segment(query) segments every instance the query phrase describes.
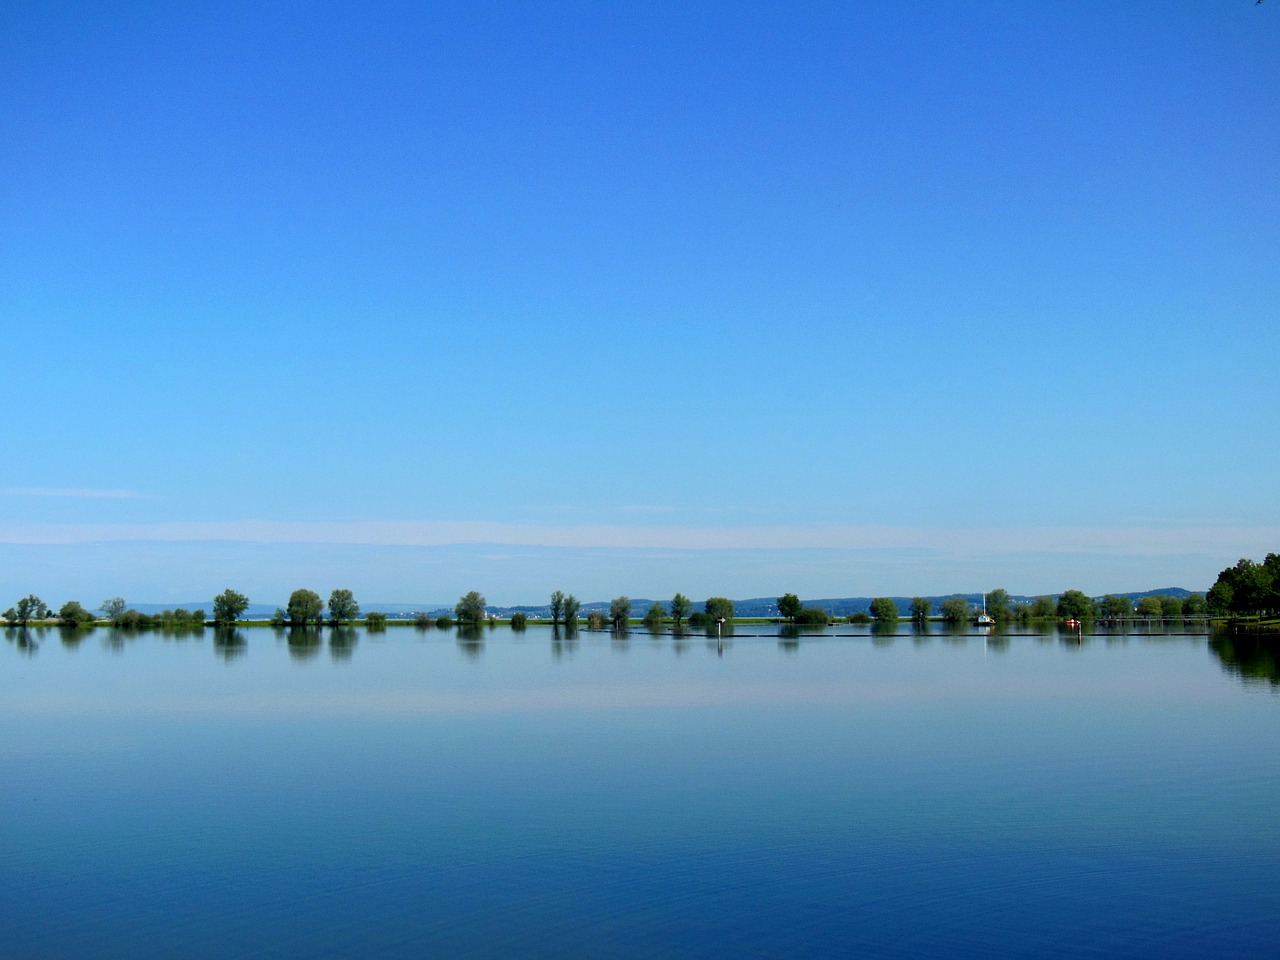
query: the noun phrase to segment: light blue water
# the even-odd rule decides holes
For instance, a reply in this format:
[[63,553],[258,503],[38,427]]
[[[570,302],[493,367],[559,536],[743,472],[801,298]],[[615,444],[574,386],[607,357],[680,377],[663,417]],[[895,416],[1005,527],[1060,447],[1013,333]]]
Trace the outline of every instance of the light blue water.
[[51,631],[26,648],[11,636],[0,651],[0,956],[5,957],[976,957],[1273,957],[1280,940],[1279,698],[1270,682],[1243,679],[1198,637],[1088,639],[1082,644],[1020,635],[996,646],[978,638],[735,638],[718,651],[714,641],[589,634],[556,643],[547,628],[486,632],[481,643],[459,643],[451,633],[397,628],[344,643],[292,644],[269,629],[246,630],[239,645],[147,635],[112,643],[101,630],[70,646]]

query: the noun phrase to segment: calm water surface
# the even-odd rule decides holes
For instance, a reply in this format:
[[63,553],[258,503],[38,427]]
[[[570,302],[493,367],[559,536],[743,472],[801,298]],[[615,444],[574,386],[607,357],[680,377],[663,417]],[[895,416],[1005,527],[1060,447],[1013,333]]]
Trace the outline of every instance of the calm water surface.
[[0,662],[0,957],[922,957],[1274,957],[1280,944],[1280,702],[1264,650],[1212,647],[1204,636],[921,636],[762,636],[769,628],[742,628],[732,640],[591,634],[555,639],[548,627],[485,631],[478,640],[405,628],[301,637],[254,628],[222,641],[210,630],[184,638],[9,633]]

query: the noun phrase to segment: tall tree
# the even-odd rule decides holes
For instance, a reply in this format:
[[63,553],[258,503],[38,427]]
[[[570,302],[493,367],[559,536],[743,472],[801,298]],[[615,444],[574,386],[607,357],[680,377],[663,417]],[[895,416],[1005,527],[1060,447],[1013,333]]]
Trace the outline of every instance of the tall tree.
[[1012,598],[1008,591],[1002,588],[997,588],[984,595],[988,615],[998,622],[1004,622],[1010,619],[1012,615]]
[[896,622],[899,618],[899,610],[892,598],[886,597],[877,597],[871,601],[869,610],[873,619],[882,622]]
[[692,608],[692,604],[688,597],[678,592],[674,596],[671,602],[671,615],[675,623],[675,630],[679,631],[683,620],[689,616]]
[[299,588],[292,593],[287,604],[286,613],[291,624],[298,626],[314,621],[319,623],[324,605],[320,596],[312,590]]
[[620,596],[611,600],[610,613],[610,619],[616,629],[620,629],[625,628],[630,617],[631,607],[631,603],[628,597],[624,596]]
[[1057,613],[1060,618],[1081,620],[1094,618],[1096,611],[1094,601],[1080,590],[1070,589],[1060,595],[1057,605]]
[[472,625],[478,624],[483,621],[485,614],[486,600],[478,591],[471,591],[460,598],[455,607],[455,615],[460,623]]
[[1138,615],[1147,618],[1159,617],[1163,615],[1162,595],[1152,595],[1140,598],[1136,606],[1136,611]]
[[777,608],[781,616],[789,620],[793,621],[803,607],[797,595],[791,593],[787,593],[777,599]]
[[213,598],[213,618],[216,625],[227,626],[233,624],[247,608],[249,601],[247,597],[229,588]]
[[117,623],[127,608],[124,598],[118,596],[105,600],[99,608],[105,618],[114,624]]
[[1245,558],[1240,559],[1234,566],[1221,571],[1207,596],[1210,611],[1217,613],[1233,613],[1240,614],[1263,613],[1280,609],[1280,555],[1271,552],[1261,564]]
[[78,601],[68,600],[59,609],[58,616],[64,625],[78,625],[91,622],[95,619],[92,614],[84,608]]
[[910,615],[913,622],[918,623],[923,623],[927,621],[931,613],[932,601],[926,598],[920,597],[914,597],[911,602],[910,607]]
[[732,621],[734,617],[734,605],[732,601],[723,597],[709,597],[704,604],[705,614],[714,620],[722,618],[727,621]]
[[958,595],[943,600],[940,606],[940,612],[943,620],[950,624],[963,623],[969,619],[970,603],[963,597]]
[[329,597],[328,607],[330,619],[336,623],[355,620],[359,617],[359,605],[356,601],[351,589],[334,589]]
[[1100,607],[1103,617],[1115,619],[1128,619],[1132,617],[1134,610],[1133,602],[1128,596],[1108,594],[1103,597]]
[[655,600],[643,620],[644,625],[650,629],[656,629],[661,626],[665,613],[661,603]]
[[1056,601],[1053,596],[1046,595],[1036,597],[1032,602],[1030,609],[1030,614],[1032,618],[1044,619],[1055,617],[1057,608]]
[[40,598],[32,593],[18,601],[15,606],[16,618],[20,624],[24,626],[32,619],[39,620],[45,619],[49,613],[49,608]]
[[550,609],[553,622],[553,626],[559,624],[564,612],[565,596],[563,592],[559,590],[555,590],[550,597]]
[[570,594],[564,598],[564,621],[567,627],[576,628],[578,624],[579,620],[580,603],[574,595]]
[[1228,613],[1233,609],[1234,598],[1231,584],[1225,580],[1221,576],[1209,589],[1206,596],[1206,608],[1208,612],[1219,615]]

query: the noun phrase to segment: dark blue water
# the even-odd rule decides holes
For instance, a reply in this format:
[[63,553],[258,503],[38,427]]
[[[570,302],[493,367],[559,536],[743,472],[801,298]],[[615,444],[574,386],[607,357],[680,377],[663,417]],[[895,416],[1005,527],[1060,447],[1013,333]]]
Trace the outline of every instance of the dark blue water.
[[384,634],[292,644],[269,629],[247,630],[236,644],[148,635],[112,642],[104,630],[67,644],[54,632],[0,645],[0,957],[1011,957],[1274,957],[1280,940],[1280,701],[1275,686],[1215,654],[1204,637],[1096,637],[1077,645],[1053,637],[805,638],[736,637],[720,651],[713,641],[592,634],[557,643],[546,628],[486,632],[479,643],[397,627]]

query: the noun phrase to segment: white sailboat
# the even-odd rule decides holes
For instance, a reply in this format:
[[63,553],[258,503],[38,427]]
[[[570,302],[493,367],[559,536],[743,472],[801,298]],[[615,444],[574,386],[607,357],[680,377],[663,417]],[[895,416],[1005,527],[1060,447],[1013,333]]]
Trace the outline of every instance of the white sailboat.
[[983,605],[982,612],[975,619],[975,625],[981,628],[990,627],[994,627],[995,623],[994,619],[988,615],[986,608],[985,593],[982,594]]

